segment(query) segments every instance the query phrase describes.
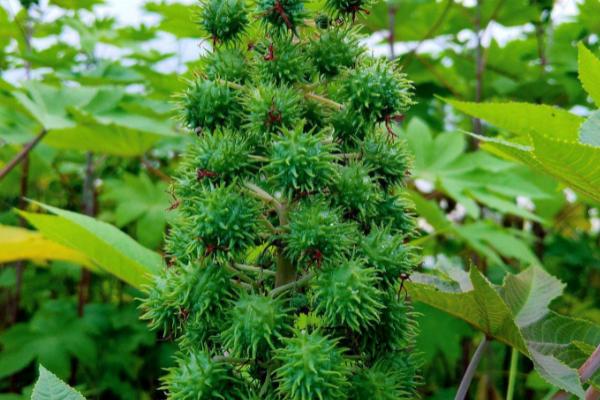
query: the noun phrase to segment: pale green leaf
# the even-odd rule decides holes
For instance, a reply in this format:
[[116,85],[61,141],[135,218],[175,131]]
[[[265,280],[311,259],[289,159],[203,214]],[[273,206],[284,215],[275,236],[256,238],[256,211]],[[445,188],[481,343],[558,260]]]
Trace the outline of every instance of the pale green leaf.
[[469,275],[473,286],[473,290],[464,292],[446,292],[431,286],[418,283],[407,283],[411,297],[416,300],[420,301],[440,309],[465,321],[490,337],[516,348],[524,354],[528,354],[527,347],[519,329],[515,323],[510,309],[491,284],[476,268],[472,268]]
[[600,111],[596,111],[582,124],[580,132],[580,140],[582,143],[587,144],[598,147],[600,146]]
[[[408,290],[414,298],[458,317],[484,332],[487,336],[516,348],[531,358],[538,373],[548,382],[583,399],[584,391],[576,370],[600,341],[600,327],[593,323],[561,316],[552,312],[548,307],[551,301],[562,293],[564,285],[538,267],[532,267],[515,276],[508,276],[501,288],[496,289],[476,270],[472,269],[470,275],[472,287],[456,282],[450,283],[429,275],[427,280],[418,275],[414,278],[417,283],[407,282]],[[501,321],[510,320],[501,324],[505,329],[490,330],[488,320]],[[512,332],[512,337],[502,336]],[[515,344],[515,338],[520,339]]]
[[564,284],[541,268],[528,268],[528,269],[516,275],[510,274],[506,275],[501,294],[515,316],[516,323],[521,327],[529,325],[543,318],[548,312],[548,308],[552,300],[560,296],[564,290],[565,284]]
[[31,400],[85,400],[85,398],[77,391],[69,386],[41,365],[40,364],[39,373],[39,377],[33,389]]

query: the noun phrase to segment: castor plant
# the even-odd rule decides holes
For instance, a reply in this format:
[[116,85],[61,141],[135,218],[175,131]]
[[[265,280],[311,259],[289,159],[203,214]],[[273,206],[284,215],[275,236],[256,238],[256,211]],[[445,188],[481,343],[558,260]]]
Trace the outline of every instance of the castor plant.
[[194,137],[172,186],[177,219],[167,238],[167,267],[152,283],[142,304],[143,318],[166,338],[176,340],[179,347],[175,364],[163,377],[163,388],[169,399],[324,399],[415,399],[418,376],[413,344],[416,329],[414,315],[404,284],[419,261],[417,251],[410,244],[415,229],[414,216],[402,189],[411,165],[405,142],[394,131],[412,103],[410,82],[393,61],[371,57],[360,43],[357,15],[367,13],[372,1],[326,0],[321,6],[304,0],[202,0],[196,21],[213,49],[200,60],[202,66],[179,99],[181,120]]

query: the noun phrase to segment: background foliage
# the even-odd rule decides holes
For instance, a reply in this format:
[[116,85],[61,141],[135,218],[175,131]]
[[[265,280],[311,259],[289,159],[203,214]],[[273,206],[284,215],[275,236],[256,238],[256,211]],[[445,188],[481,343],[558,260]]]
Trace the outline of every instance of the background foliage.
[[[165,212],[174,200],[166,191],[168,177],[175,169],[186,143],[173,117],[172,94],[182,90],[195,62],[184,63],[180,51],[188,41],[205,46],[188,5],[150,2],[143,7],[159,21],[154,25],[127,26],[93,12],[98,0],[74,1],[54,0],[22,8],[2,1],[0,11],[0,167],[40,133],[45,136],[27,160],[0,181],[0,284],[0,400],[29,397],[40,363],[58,377],[77,387],[87,398],[150,398],[160,396],[156,379],[171,362],[172,345],[150,333],[140,321],[135,300],[148,271],[159,268],[163,234],[173,213]],[[599,0],[579,1],[573,16],[558,18],[561,4],[540,0],[488,0],[475,4],[450,0],[398,0],[378,3],[364,21],[374,52],[395,56],[415,85],[417,101],[398,133],[408,140],[415,165],[410,194],[421,216],[419,244],[426,254],[422,272],[448,290],[470,281],[464,273],[473,265],[493,284],[501,285],[508,272],[523,278],[531,266],[545,270],[566,284],[563,296],[536,307],[546,314],[574,315],[599,324],[600,267],[597,163],[598,87],[593,55],[599,55]],[[422,313],[418,349],[424,361],[422,394],[431,399],[454,398],[457,385],[482,335],[465,322],[422,303],[415,304]],[[476,376],[471,398],[505,398],[512,349],[495,340],[488,348]],[[545,398],[556,389],[544,381],[528,359],[520,357],[514,398]],[[492,108],[471,103],[508,101],[561,107],[531,109],[521,104],[506,104]],[[565,142],[574,148],[557,159],[539,159],[554,147],[564,151]],[[411,296],[419,297],[420,277],[414,276]],[[580,76],[579,67],[592,64],[590,77]],[[122,236],[99,220],[116,226],[136,240]],[[588,163],[577,164],[569,155],[579,160],[586,151]],[[552,162],[561,164],[561,169],[547,167]],[[582,354],[590,349],[578,341]],[[574,368],[584,360],[571,358]],[[585,188],[595,184],[596,193]]]

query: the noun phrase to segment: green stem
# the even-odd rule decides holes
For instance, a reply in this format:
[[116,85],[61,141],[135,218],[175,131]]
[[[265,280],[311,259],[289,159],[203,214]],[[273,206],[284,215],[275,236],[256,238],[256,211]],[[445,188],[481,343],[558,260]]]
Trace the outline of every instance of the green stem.
[[268,294],[272,297],[275,297],[280,294],[290,289],[302,287],[309,283],[312,278],[314,277],[314,273],[308,273],[299,279],[288,283],[284,285],[275,288]]
[[225,269],[226,269],[238,278],[244,281],[253,286],[255,286],[255,283],[253,279],[252,279],[243,272],[239,270],[233,266],[225,263],[224,265]]
[[321,104],[326,106],[335,110],[341,110],[345,107],[343,105],[332,100],[316,94],[315,93],[307,92],[309,93],[305,93],[305,97],[314,101],[321,103]]
[[514,396],[514,392],[516,384],[516,378],[518,370],[519,351],[512,347],[509,375],[509,379],[507,391],[506,400],[512,400]]
[[294,267],[290,260],[285,257],[283,248],[279,248],[277,255],[277,268],[275,278],[275,287],[280,288],[290,283],[295,283],[296,276],[296,272]]
[[259,267],[243,264],[235,263],[237,264],[234,264],[235,268],[241,270],[255,273],[260,274],[271,275],[275,275],[275,272]]

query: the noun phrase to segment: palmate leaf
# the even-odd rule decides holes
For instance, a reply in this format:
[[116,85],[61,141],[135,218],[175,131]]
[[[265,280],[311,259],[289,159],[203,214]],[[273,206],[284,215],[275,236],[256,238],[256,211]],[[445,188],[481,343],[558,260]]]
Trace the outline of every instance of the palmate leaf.
[[0,378],[4,378],[22,370],[35,361],[45,365],[62,378],[68,377],[71,370],[71,362],[73,358],[78,359],[82,365],[93,365],[97,361],[98,353],[97,347],[94,342],[94,333],[96,328],[89,321],[79,317],[77,311],[77,305],[67,300],[53,300],[47,299],[32,316],[30,321],[18,323],[3,331],[0,337],[0,343],[3,349],[0,353]]
[[[478,221],[461,225],[452,222],[435,202],[426,199],[416,192],[409,191],[410,197],[420,216],[424,217],[430,225],[434,227],[437,234],[452,234],[456,236],[474,250],[483,255],[492,263],[496,265],[505,265],[502,256],[519,260],[526,264],[537,265],[541,262],[531,250],[526,241],[521,238],[519,233],[507,228],[498,226],[490,221]],[[432,236],[427,236],[422,239],[417,239],[416,244]]]
[[26,82],[23,89],[11,92],[19,104],[39,124],[38,133],[42,128],[49,132],[44,139],[44,143],[56,148],[70,150],[90,151],[120,156],[136,156],[144,153],[160,140],[173,137],[172,126],[167,122],[120,109],[121,101],[131,102],[122,89],[111,87],[71,87],[67,88],[55,87],[37,82]]
[[166,225],[168,214],[165,210],[169,207],[169,197],[167,193],[167,184],[162,181],[155,183],[145,174],[138,176],[126,174],[119,180],[115,179],[106,181],[106,188],[100,198],[104,201],[108,201],[116,204],[114,216],[115,223],[120,229],[135,221],[136,227],[136,237],[142,244],[154,249],[162,240]]
[[[516,348],[523,353],[527,354],[527,346],[514,320],[511,310],[497,291],[493,288],[491,284],[476,268],[472,268],[469,274],[471,290],[460,290],[458,286],[453,286],[455,290],[448,290],[449,286],[442,281],[436,282],[431,286],[431,280],[421,275],[414,274],[411,278],[415,283],[407,283],[408,290],[412,298],[442,310],[467,322],[490,337]],[[417,283],[419,281],[428,282],[428,285]]]
[[[501,139],[476,136],[483,142],[482,148],[498,155],[525,163],[535,169],[551,175],[593,201],[600,203],[600,138],[600,126],[597,114],[593,114],[588,120],[554,107],[521,103],[493,103],[485,104],[448,101],[454,107],[474,117],[483,119],[515,135],[510,141]],[[586,90],[596,102],[600,96],[600,89],[598,85],[598,66],[600,62],[584,46],[580,45],[580,78]]]
[[590,354],[600,341],[600,327],[586,321],[570,318],[553,313],[548,307],[551,301],[561,294],[564,287],[562,283],[539,267],[532,267],[516,275],[507,275],[502,287],[496,288],[474,268],[470,272],[470,285],[450,279],[446,281],[436,278],[416,276],[413,283],[407,283],[408,290],[413,298],[440,309],[462,319],[483,332],[489,337],[514,347],[532,359],[539,374],[550,383],[583,399],[584,391],[576,369]]
[[38,214],[20,211],[21,215],[48,238],[87,255],[98,267],[137,288],[141,288],[145,284],[163,267],[160,255],[142,246],[130,237],[115,227],[87,216],[35,202],[36,205],[56,215]]
[[526,196],[534,200],[551,198],[554,194],[543,189],[535,179],[537,174],[516,163],[506,161],[482,151],[466,153],[467,143],[465,136],[458,132],[445,132],[434,135],[425,123],[417,118],[413,118],[406,129],[405,134],[410,149],[414,155],[415,163],[414,178],[427,180],[435,185],[437,189],[447,194],[463,206],[470,217],[480,218],[481,208],[478,203],[505,214],[515,215],[528,220],[544,223],[545,221],[537,215],[517,205],[516,200],[517,196]]
[[40,364],[39,373],[39,377],[33,389],[31,400],[85,400],[83,395],[69,386],[41,365]]
[[[574,142],[578,140],[579,128],[584,119],[565,110],[550,106],[515,102],[493,103],[476,103],[451,100],[444,100],[455,108],[474,117],[482,119],[498,127],[502,128],[519,137],[524,138],[535,135],[550,135],[555,139],[560,139]],[[527,140],[514,141],[526,145],[531,142]]]

